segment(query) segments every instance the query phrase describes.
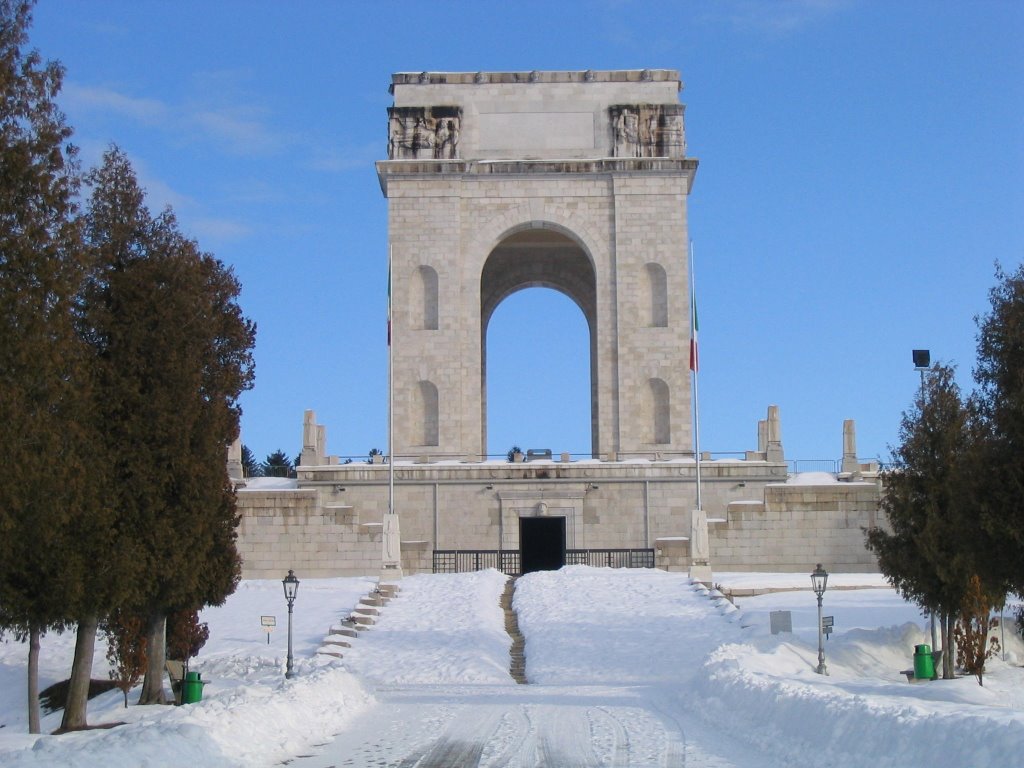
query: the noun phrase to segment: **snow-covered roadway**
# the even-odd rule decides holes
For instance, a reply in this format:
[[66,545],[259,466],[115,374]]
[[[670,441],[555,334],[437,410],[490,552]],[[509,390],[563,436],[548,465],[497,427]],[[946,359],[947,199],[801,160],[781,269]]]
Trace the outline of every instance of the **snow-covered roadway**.
[[519,580],[514,603],[526,644],[528,686],[517,686],[507,674],[509,641],[498,602],[505,578],[498,573],[405,579],[401,596],[386,609],[379,625],[359,638],[345,662],[354,671],[377,684],[373,694],[379,703],[363,713],[317,755],[292,762],[300,768],[399,766],[406,768],[451,768],[455,766],[550,766],[560,768],[610,766],[716,767],[775,766],[770,758],[713,729],[694,714],[700,702],[686,701],[689,682],[709,653],[730,637],[740,640],[740,630],[682,575],[579,567],[530,575]]

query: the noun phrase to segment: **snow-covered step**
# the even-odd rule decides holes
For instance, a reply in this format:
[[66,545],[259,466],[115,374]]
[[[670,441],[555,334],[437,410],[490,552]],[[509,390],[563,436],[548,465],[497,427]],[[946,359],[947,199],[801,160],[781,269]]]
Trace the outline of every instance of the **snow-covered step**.
[[380,583],[376,590],[379,594],[389,599],[394,598],[400,591],[399,585],[391,583]]
[[358,636],[358,631],[350,627],[336,627],[332,626],[329,630],[329,635],[339,635],[354,638]]

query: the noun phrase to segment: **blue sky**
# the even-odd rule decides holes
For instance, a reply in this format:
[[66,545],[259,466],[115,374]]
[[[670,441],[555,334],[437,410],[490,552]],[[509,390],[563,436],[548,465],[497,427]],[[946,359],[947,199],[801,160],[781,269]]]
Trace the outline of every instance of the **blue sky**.
[[[338,2],[41,0],[35,11],[31,44],[68,68],[61,101],[88,166],[114,141],[130,155],[155,211],[172,204],[184,230],[235,270],[243,285],[242,308],[258,324],[256,387],[243,396],[243,440],[260,457],[278,448],[299,452],[303,409],[313,408],[327,429],[329,453],[360,456],[386,445],[386,207],[372,163],[385,156],[389,76],[396,71],[554,70],[672,68],[683,75],[688,152],[701,161],[690,202],[701,326],[701,449],[716,452],[754,450],[757,424],[770,404],[780,405],[787,459],[838,458],[843,418],[857,420],[859,456],[886,458],[919,380],[910,359],[914,347],[959,366],[961,386],[971,389],[977,314],[985,312],[996,259],[1014,269],[1024,258],[1024,3],[825,0],[630,2]],[[489,452],[504,453],[512,444],[585,454],[590,446],[586,327],[580,310],[559,294],[534,288],[511,297],[497,309],[489,334]]]

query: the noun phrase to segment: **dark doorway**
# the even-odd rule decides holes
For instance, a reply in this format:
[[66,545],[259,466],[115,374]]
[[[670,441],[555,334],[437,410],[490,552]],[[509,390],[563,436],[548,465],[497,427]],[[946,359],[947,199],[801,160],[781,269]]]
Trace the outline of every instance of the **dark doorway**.
[[522,574],[544,570],[556,570],[564,566],[566,554],[566,517],[520,517],[521,569]]

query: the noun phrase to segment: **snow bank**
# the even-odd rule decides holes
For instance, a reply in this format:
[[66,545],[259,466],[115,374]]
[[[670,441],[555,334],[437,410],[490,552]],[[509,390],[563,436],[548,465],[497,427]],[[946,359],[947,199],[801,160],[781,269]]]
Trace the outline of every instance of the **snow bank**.
[[61,765],[70,768],[135,768],[141,766],[167,766],[171,761],[194,768],[268,765],[277,763],[340,731],[350,719],[373,701],[356,679],[343,669],[323,667],[296,678],[273,685],[258,684],[245,686],[187,706],[133,708],[123,712],[136,721],[108,730],[94,730],[57,737],[34,737],[24,750],[0,753],[5,768]]
[[750,644],[727,644],[710,655],[693,684],[702,715],[711,724],[755,744],[768,753],[799,766],[841,765],[845,768],[905,768],[913,766],[966,765],[981,766],[1018,764],[1024,749],[1024,719],[1014,709],[920,698],[919,692],[951,693],[941,688],[978,687],[973,679],[916,684],[867,680],[860,684],[859,675],[833,661],[829,662],[830,679],[815,674],[816,650],[782,643],[769,652]]
[[[693,682],[697,713],[715,727],[753,743],[768,754],[795,766],[841,765],[845,768],[874,768],[951,765],[978,766],[1018,764],[1024,749],[1024,691],[1024,670],[990,659],[984,689],[972,678],[909,684],[900,671],[912,667],[914,645],[930,642],[919,608],[900,599],[892,589],[871,588],[827,593],[825,613],[835,615],[836,633],[825,645],[828,676],[817,675],[817,607],[814,593],[790,592],[740,599],[747,642],[725,644],[709,655]],[[793,618],[793,634],[769,635],[768,614],[773,610],[790,610]],[[1022,651],[1021,640],[1010,633],[1006,638],[1010,659]],[[786,576],[758,579],[751,580],[785,586]]]
[[[348,613],[375,582],[365,578],[302,580],[293,618],[293,638],[296,678],[283,680],[287,634],[286,611],[280,580],[244,580],[223,606],[204,610],[200,618],[210,627],[210,640],[192,664],[206,682],[202,702],[181,707],[135,706],[139,691],[129,694],[130,708],[124,709],[121,691],[113,691],[89,701],[88,715],[90,724],[125,722],[121,726],[61,736],[28,735],[24,701],[27,647],[8,638],[0,644],[0,764],[6,766],[102,766],[113,768],[136,766],[164,766],[172,762],[196,768],[274,764],[334,735],[373,701],[357,678],[314,654],[329,625],[338,617]],[[44,636],[41,653],[41,688],[67,677],[73,656],[74,632]],[[93,677],[106,677],[105,642],[101,639],[97,645]],[[60,727],[61,711],[42,717],[44,735]],[[276,615],[278,627],[269,637],[261,625],[262,615]]]
[[267,477],[253,477],[245,479],[245,484],[238,488],[239,491],[298,490],[298,480],[291,478]]

